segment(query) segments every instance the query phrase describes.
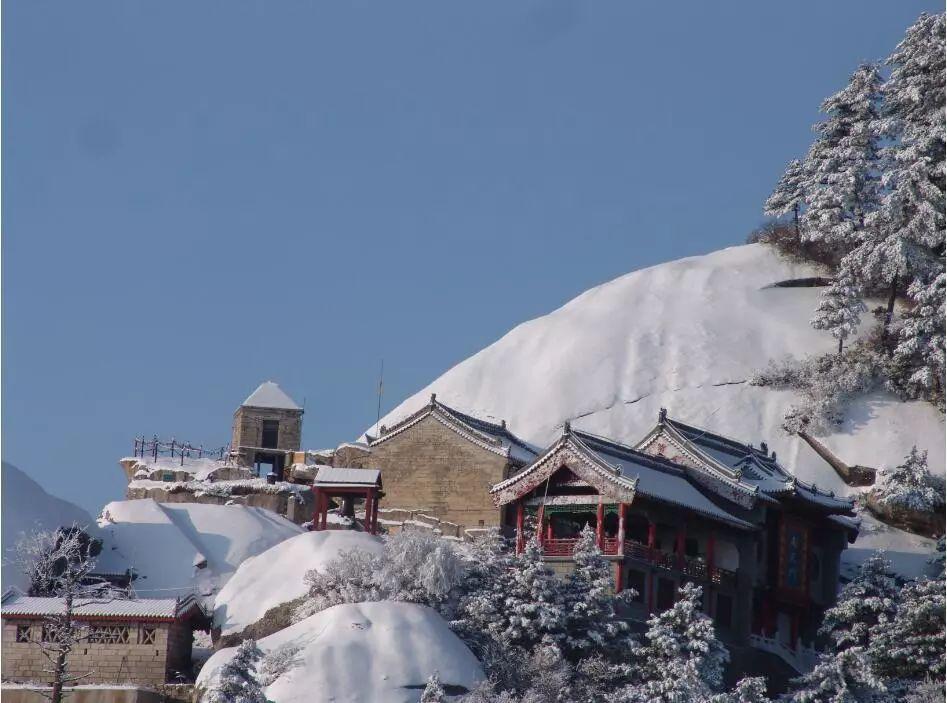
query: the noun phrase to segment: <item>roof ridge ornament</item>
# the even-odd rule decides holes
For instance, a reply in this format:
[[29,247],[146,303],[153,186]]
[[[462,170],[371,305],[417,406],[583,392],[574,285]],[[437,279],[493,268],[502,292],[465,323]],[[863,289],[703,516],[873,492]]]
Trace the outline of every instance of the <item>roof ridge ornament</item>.
[[436,393],[432,392],[430,396],[430,404],[432,405],[436,404]]
[[569,420],[566,420],[563,424],[562,434],[565,436],[571,434],[571,424]]
[[667,408],[661,407],[658,414],[658,420],[659,424],[664,424],[667,419]]

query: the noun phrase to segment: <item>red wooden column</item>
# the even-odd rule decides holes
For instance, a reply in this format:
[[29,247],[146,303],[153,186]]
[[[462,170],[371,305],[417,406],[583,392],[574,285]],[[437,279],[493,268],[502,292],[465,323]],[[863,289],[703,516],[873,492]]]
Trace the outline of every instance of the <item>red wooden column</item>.
[[677,540],[676,549],[678,568],[683,570],[685,555],[686,527],[682,525],[679,528],[677,535]]
[[538,511],[537,520],[537,527],[536,538],[538,542],[541,546],[543,542],[544,522],[544,505],[540,504]]
[[649,520],[648,527],[648,543],[647,545],[649,549],[651,559],[653,560],[654,556],[653,552],[655,548],[656,542],[656,523]]
[[715,531],[711,529],[707,541],[707,556],[708,576],[712,584],[715,567]]
[[597,521],[596,530],[596,540],[598,548],[602,551],[604,551],[604,503],[602,503],[600,498],[597,508],[597,513],[596,517]]
[[551,517],[547,520],[546,535],[546,539],[550,540],[554,539],[553,516],[549,516]]
[[365,517],[363,521],[363,526],[366,532],[372,533],[371,520],[373,505],[373,497],[371,489],[366,489],[365,494]]
[[615,564],[615,593],[620,593],[624,589],[623,578],[623,560],[618,560]]
[[319,523],[321,510],[322,492],[318,487],[313,487],[314,500],[313,513],[313,517],[311,529],[314,530],[319,530]]
[[618,548],[617,552],[620,557],[624,556],[625,529],[626,507],[626,503],[620,503],[619,506],[618,533]]
[[522,501],[518,501],[516,511],[516,553],[522,553],[524,546],[524,510]]
[[378,531],[378,518],[379,496],[376,488],[373,492],[371,525],[371,534],[375,535]]

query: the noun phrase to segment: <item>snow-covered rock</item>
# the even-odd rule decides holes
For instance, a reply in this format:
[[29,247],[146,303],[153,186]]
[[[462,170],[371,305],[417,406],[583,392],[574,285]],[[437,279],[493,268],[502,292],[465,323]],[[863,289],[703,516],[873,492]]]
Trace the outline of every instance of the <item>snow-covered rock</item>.
[[244,561],[303,531],[301,527],[268,510],[240,505],[221,505],[186,503],[158,503],[150,499],[114,501],[106,505],[99,520],[100,535],[104,544],[99,564],[116,572],[131,567],[139,574],[134,586],[138,595],[148,597],[168,597],[194,591],[209,596],[222,586]]
[[[484,678],[483,670],[475,657],[435,611],[425,606],[393,602],[336,605],[257,642],[266,654],[282,648],[299,650],[289,657],[294,664],[266,688],[267,699],[282,703],[307,703],[331,702],[417,703],[429,675],[436,672],[444,686],[471,688]],[[235,647],[216,652],[201,670],[196,683],[205,688],[214,684],[220,668],[232,657]]]
[[26,577],[18,567],[15,558],[16,544],[24,535],[71,525],[75,523],[92,531],[96,530],[94,520],[86,511],[70,502],[50,495],[35,481],[14,465],[2,462],[2,505],[0,511],[2,538],[2,585],[4,589],[10,586],[26,588],[28,584]]
[[271,609],[305,595],[307,589],[304,578],[307,571],[320,569],[342,551],[357,549],[379,555],[384,551],[381,539],[365,533],[346,530],[329,530],[317,532],[305,532],[290,538],[253,557],[246,559],[216,596],[214,616],[215,626],[220,627],[221,635],[239,632],[259,620]]

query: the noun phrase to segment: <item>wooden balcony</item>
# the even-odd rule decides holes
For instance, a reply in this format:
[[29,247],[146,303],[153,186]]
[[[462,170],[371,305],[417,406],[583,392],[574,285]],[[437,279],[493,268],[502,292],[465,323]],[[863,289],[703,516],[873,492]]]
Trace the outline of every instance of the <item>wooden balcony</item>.
[[[689,578],[699,581],[708,581],[714,584],[730,586],[735,583],[736,575],[733,571],[717,567],[712,568],[703,560],[695,557],[681,556],[654,549],[634,540],[625,539],[622,556],[629,559],[653,565],[654,567],[683,574]],[[579,539],[575,538],[547,538],[542,541],[543,554],[548,557],[571,557]],[[604,537],[602,551],[605,556],[619,556],[619,538]]]

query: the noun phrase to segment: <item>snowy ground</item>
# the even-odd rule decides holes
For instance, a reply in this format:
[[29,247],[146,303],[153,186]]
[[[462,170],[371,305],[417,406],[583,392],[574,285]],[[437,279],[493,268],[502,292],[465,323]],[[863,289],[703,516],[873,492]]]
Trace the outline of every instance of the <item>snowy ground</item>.
[[[553,439],[566,419],[579,429],[634,443],[654,425],[659,408],[666,407],[672,417],[752,443],[767,442],[784,464],[801,478],[842,495],[853,492],[805,442],[782,432],[779,425],[795,394],[747,385],[746,379],[773,359],[834,349],[833,339],[808,325],[821,289],[772,287],[778,281],[819,275],[814,267],[785,262],[763,245],[746,245],[660,265],[629,274],[588,291],[548,315],[522,324],[493,344],[454,367],[383,417],[380,424],[390,425],[426,404],[433,391],[443,403],[486,418],[505,419],[512,431],[528,441],[544,445]],[[841,428],[819,439],[847,463],[879,467],[897,464],[914,444],[928,450],[932,471],[945,472],[945,418],[930,405],[922,402],[904,403],[882,392],[853,403]],[[886,537],[876,534],[873,546],[884,546]]]
[[[267,698],[282,703],[315,703],[331,701],[335,703],[416,703],[428,677],[436,671],[443,684],[470,689],[485,677],[482,669],[474,656],[435,611],[425,606],[393,602],[338,605],[316,614],[290,627],[260,640],[258,644],[265,653],[283,647],[299,647],[294,666],[266,689]],[[218,651],[202,669],[197,684],[207,687],[215,681],[220,667],[232,657],[233,648]]]
[[150,499],[111,502],[105,506],[99,522],[100,536],[104,542],[103,552],[99,560],[101,567],[117,571],[133,566],[139,575],[134,585],[138,595],[145,597],[167,597],[195,590],[202,595],[210,595],[222,586],[244,561],[303,531],[301,527],[268,510],[238,505],[227,506],[189,503],[157,503]]
[[313,569],[319,570],[342,551],[357,549],[376,554],[383,552],[382,542],[379,538],[360,532],[341,530],[331,530],[319,532],[307,532],[290,538],[260,554],[244,561],[215,598],[214,624],[221,627],[221,635],[238,632],[257,621],[272,607],[297,599],[307,591],[304,579],[306,572]]

